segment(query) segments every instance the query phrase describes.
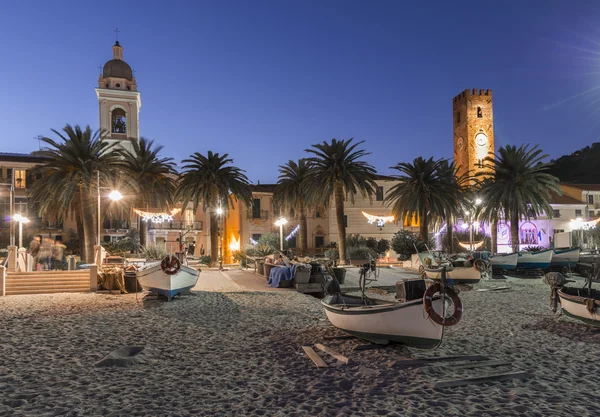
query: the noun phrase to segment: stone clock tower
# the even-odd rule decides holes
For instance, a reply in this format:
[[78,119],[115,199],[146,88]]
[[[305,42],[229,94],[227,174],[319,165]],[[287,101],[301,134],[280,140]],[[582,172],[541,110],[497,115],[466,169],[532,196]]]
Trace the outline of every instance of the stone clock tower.
[[130,142],[139,140],[139,110],[141,106],[140,94],[137,90],[137,84],[131,68],[123,59],[123,49],[118,40],[113,47],[113,58],[104,65],[102,73],[99,77],[98,86],[95,90],[98,98],[100,117],[100,129],[103,140],[113,143],[117,143],[122,147],[130,151],[134,150]]
[[495,151],[494,144],[493,112],[492,105],[492,90],[478,90],[474,89],[464,91],[453,99],[454,157],[455,162],[458,168],[458,176],[467,173],[474,175],[479,172],[483,171],[483,162],[486,157],[493,157]]

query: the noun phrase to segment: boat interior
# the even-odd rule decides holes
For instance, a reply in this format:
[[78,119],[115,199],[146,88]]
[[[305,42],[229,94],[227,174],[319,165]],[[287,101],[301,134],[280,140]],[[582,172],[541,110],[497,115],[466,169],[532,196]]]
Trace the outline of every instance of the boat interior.
[[593,298],[600,301],[600,291],[595,289],[591,289],[591,290],[586,287],[582,288],[570,287],[564,287],[559,290],[563,293],[574,296],[585,298]]

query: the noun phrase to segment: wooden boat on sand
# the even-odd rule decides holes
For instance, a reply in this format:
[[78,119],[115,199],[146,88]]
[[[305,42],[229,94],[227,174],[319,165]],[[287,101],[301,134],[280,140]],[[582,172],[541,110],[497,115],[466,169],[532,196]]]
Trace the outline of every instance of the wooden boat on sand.
[[[446,272],[448,280],[452,280],[454,283],[473,284],[480,282],[481,278],[481,272],[474,266],[472,267],[448,267]],[[442,270],[438,268],[438,269],[429,268],[425,267],[423,270],[423,274],[426,278],[434,280],[440,280],[442,276]]]
[[514,252],[516,253],[498,254],[491,257],[490,258],[491,265],[494,270],[498,269],[507,270],[515,269],[517,267],[518,257],[518,253]]
[[558,295],[563,313],[568,316],[582,321],[595,326],[600,326],[600,291],[593,289],[564,287],[558,290]]
[[551,261],[551,267],[565,267],[570,268],[575,266],[579,262],[580,254],[580,248],[571,248],[567,249],[555,249]]
[[160,262],[156,262],[148,264],[140,268],[136,272],[137,280],[144,290],[150,291],[165,296],[170,301],[174,296],[192,288],[196,285],[200,271],[181,264],[173,260],[177,258],[168,256]]
[[[445,287],[445,279],[440,283],[435,283],[426,288],[424,279],[402,281],[396,285],[404,290],[396,295],[399,301],[391,301],[366,297],[363,286],[362,296],[353,296],[342,294],[338,292],[326,295],[321,302],[328,318],[332,325],[354,336],[379,344],[386,344],[390,342],[396,342],[419,348],[435,348],[441,343],[444,327],[454,325],[460,320],[462,313],[462,304],[457,294],[449,287]],[[448,310],[452,306],[451,315]]]
[[553,249],[546,249],[546,250],[535,252],[518,252],[517,267],[519,269],[545,269],[550,266],[553,255]]

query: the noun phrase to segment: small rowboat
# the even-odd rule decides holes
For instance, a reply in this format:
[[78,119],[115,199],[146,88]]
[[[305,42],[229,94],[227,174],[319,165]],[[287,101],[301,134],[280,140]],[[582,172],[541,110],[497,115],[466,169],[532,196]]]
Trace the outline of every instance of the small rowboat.
[[553,250],[551,249],[535,252],[518,252],[517,269],[544,269],[550,266],[553,254]]
[[600,291],[593,289],[566,287],[562,287],[557,291],[563,313],[566,315],[592,325],[596,326],[600,326]]
[[144,290],[160,294],[171,300],[174,296],[192,288],[196,285],[200,271],[181,264],[179,271],[175,274],[170,275],[165,273],[161,267],[161,262],[155,262],[146,265],[140,268],[136,272],[137,280]]
[[551,266],[555,267],[573,267],[579,262],[580,254],[580,248],[569,248],[571,249],[556,250],[555,248],[551,262]]
[[[452,280],[454,283],[473,284],[478,283],[481,279],[481,272],[474,267],[448,267],[446,270],[446,275],[448,280]],[[442,276],[442,270],[440,269],[424,268],[423,271],[424,275],[429,279],[436,280],[440,280]]]

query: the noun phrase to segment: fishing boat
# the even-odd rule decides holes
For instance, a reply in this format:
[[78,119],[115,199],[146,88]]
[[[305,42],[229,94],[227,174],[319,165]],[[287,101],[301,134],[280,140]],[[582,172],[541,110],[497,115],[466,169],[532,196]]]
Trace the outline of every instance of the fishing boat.
[[519,252],[517,260],[517,269],[545,269],[550,266],[553,254],[553,250],[551,249],[535,252]]
[[[343,294],[338,291],[323,298],[321,302],[332,325],[356,337],[379,344],[385,344],[395,342],[418,348],[435,348],[441,343],[444,327],[454,325],[460,320],[462,313],[462,304],[457,294],[449,287],[445,286],[445,280],[440,283],[434,283],[427,289],[423,279],[402,281],[399,285],[403,288],[402,297],[397,301],[390,301],[366,297],[363,285],[361,296],[354,296]],[[447,307],[453,307],[452,313],[445,311]]]
[[200,271],[184,265],[174,256],[167,256],[162,261],[150,263],[140,268],[136,271],[137,280],[144,290],[156,293],[165,296],[170,301],[174,296],[192,288],[196,285]]
[[518,257],[518,253],[514,252],[516,253],[497,254],[489,258],[493,269],[497,269],[508,270],[514,269],[517,267]]
[[570,268],[575,266],[579,262],[580,254],[580,248],[570,248],[568,249],[555,249],[552,257],[551,264],[552,267],[565,267]]

